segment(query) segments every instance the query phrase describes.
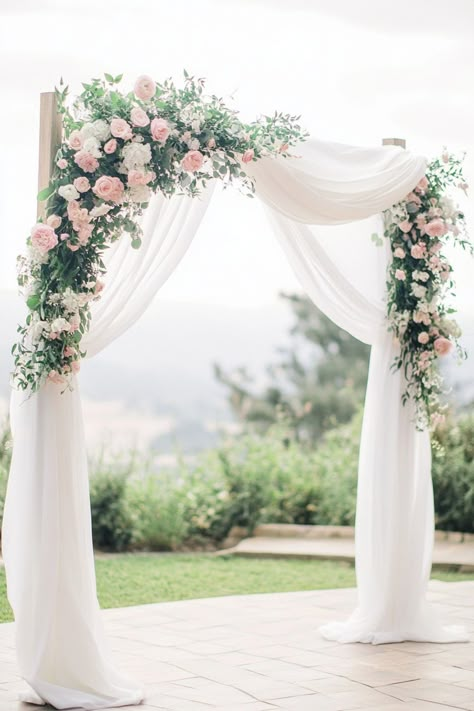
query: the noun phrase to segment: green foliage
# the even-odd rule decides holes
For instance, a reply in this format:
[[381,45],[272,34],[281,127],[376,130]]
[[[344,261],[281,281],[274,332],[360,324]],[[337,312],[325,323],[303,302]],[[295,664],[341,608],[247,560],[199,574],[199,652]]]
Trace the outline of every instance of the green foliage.
[[369,348],[338,327],[318,310],[307,297],[292,294],[283,296],[292,308],[295,318],[295,323],[291,331],[292,341],[289,348],[281,350],[282,360],[268,367],[269,385],[262,391],[256,391],[252,386],[252,379],[243,367],[230,376],[219,367],[215,367],[216,377],[229,389],[229,402],[240,420],[253,429],[264,432],[282,418],[289,424],[291,436],[311,446],[327,431],[341,423],[349,422],[363,402],[367,379]]
[[111,551],[118,551],[127,549],[131,542],[133,533],[133,524],[129,502],[127,498],[127,477],[125,473],[106,469],[96,472],[91,481],[90,491],[93,541],[96,548]]
[[450,421],[445,425],[437,430],[435,437],[436,445],[433,452],[433,465],[432,470],[435,500],[436,524],[439,529],[474,533],[474,412],[459,417],[456,421]]
[[11,460],[11,436],[9,426],[5,422],[0,431],[0,539],[1,537],[1,524],[3,517],[7,481]]

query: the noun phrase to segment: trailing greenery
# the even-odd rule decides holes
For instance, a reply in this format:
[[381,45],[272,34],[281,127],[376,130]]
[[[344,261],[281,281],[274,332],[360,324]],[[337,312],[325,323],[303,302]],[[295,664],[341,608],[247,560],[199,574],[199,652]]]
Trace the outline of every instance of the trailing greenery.
[[[121,607],[169,601],[241,594],[285,592],[351,587],[355,586],[354,568],[348,563],[325,561],[250,559],[202,554],[185,555],[180,554],[143,555],[122,555],[96,559],[97,586],[100,603],[103,608]],[[4,570],[0,568],[0,622],[12,621],[12,614],[6,598],[6,590]],[[474,576],[460,573],[436,571],[432,577],[447,581],[459,581],[472,580]]]

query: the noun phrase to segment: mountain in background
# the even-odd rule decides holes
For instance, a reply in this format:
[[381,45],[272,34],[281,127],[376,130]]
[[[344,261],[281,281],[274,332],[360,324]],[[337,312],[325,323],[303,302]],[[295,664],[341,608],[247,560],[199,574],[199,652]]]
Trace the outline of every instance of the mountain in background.
[[[84,361],[80,380],[84,406],[87,438],[91,449],[103,446],[119,449],[134,446],[141,448],[153,446],[166,457],[178,448],[187,454],[215,444],[220,432],[235,428],[226,399],[226,393],[213,376],[213,363],[219,363],[228,371],[243,365],[261,382],[265,382],[265,367],[275,361],[277,348],[288,344],[292,318],[289,308],[283,302],[256,308],[235,308],[212,305],[168,302],[156,300],[137,324],[93,359]],[[0,292],[0,397],[5,405],[8,398],[11,363],[10,348],[16,337],[16,326],[24,313],[22,301],[12,292]],[[461,314],[460,321],[464,331],[463,344],[473,357],[458,367],[451,358],[445,365],[446,376],[457,402],[474,401],[474,315]]]

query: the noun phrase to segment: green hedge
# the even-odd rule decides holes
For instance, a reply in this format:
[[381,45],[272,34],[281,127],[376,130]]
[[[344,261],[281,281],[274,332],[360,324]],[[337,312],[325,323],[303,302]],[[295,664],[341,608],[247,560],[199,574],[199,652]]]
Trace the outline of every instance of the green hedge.
[[[200,456],[192,466],[181,462],[177,470],[156,474],[150,460],[132,455],[107,462],[103,458],[92,465],[91,488],[91,504],[94,540],[96,547],[106,550],[169,550],[213,547],[223,540],[234,525],[245,527],[250,533],[259,523],[271,522],[309,524],[354,525],[358,453],[361,419],[359,414],[354,420],[327,433],[316,450],[312,451],[290,439],[283,426],[276,426],[264,435],[246,434]],[[433,475],[435,498],[437,529],[474,532],[474,414],[470,413],[451,421],[435,435],[433,451]],[[0,437],[0,515],[3,510],[5,483],[10,460],[9,438],[6,429]]]

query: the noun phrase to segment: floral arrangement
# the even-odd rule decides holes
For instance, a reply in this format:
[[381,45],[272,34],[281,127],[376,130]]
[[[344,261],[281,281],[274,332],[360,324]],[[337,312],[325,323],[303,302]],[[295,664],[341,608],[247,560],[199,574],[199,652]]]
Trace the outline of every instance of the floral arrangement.
[[443,250],[448,243],[458,244],[472,254],[473,246],[467,239],[463,214],[447,193],[454,187],[467,191],[467,186],[463,176],[462,161],[445,151],[440,158],[430,163],[424,176],[412,192],[385,213],[385,236],[390,239],[393,258],[389,267],[387,284],[389,326],[401,348],[393,365],[395,369],[403,368],[407,383],[402,399],[404,403],[409,399],[414,400],[417,429],[433,428],[444,421],[443,384],[438,365],[438,359],[455,350],[461,359],[467,356],[457,341],[462,332],[452,315],[456,310],[447,303],[447,297],[453,294],[452,268]]
[[102,258],[105,250],[124,233],[129,233],[132,248],[139,248],[141,243],[140,217],[152,194],[198,196],[210,178],[220,179],[225,184],[237,183],[251,197],[255,186],[244,170],[245,164],[268,155],[288,155],[289,147],[305,139],[307,135],[298,124],[299,117],[276,113],[247,124],[218,97],[204,95],[204,81],[190,76],[185,71],[184,86],[179,89],[170,79],[161,84],[146,76],[138,77],[132,92],[124,94],[117,89],[122,77],[105,74],[105,80],[93,79],[70,107],[67,102],[68,88],[61,86],[56,92],[65,134],[56,158],[55,169],[49,186],[38,195],[38,200],[47,200],[45,218],[34,226],[27,242],[29,252],[18,259],[18,282],[25,295],[29,311],[25,324],[19,327],[20,339],[14,346],[14,382],[19,389],[37,390],[46,379],[67,387],[80,367],[80,359],[85,355],[80,343],[90,323],[90,302],[99,298],[104,285],[100,278],[105,270]]

